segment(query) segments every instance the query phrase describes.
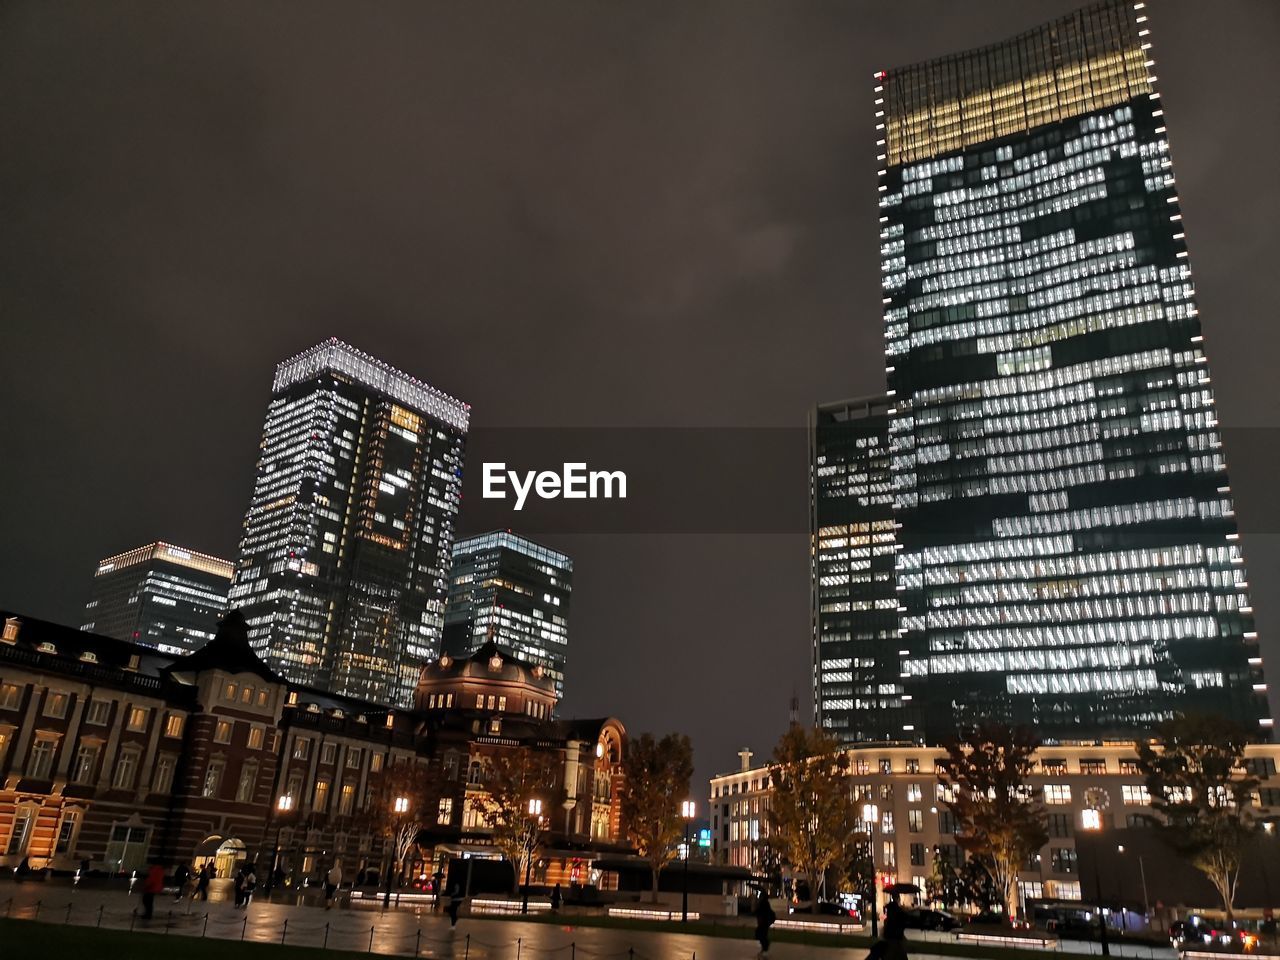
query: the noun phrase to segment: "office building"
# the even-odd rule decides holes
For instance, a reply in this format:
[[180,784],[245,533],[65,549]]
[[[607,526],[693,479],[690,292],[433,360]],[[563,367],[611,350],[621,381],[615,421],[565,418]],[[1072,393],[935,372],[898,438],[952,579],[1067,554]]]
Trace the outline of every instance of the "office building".
[[903,738],[903,729],[914,724],[916,716],[900,677],[898,602],[894,576],[896,542],[888,430],[890,398],[879,396],[818,405],[810,414],[811,627],[815,717],[817,724],[846,741],[883,741]]
[[923,722],[902,735],[933,742],[982,717],[1033,724],[1048,738],[1143,732],[1175,711],[1204,710],[1231,716],[1265,737],[1270,735],[1262,665],[1200,323],[1145,4],[1108,0],[990,46],[875,74],[882,278],[896,519],[903,689],[923,711]]
[[230,602],[246,616],[252,646],[282,677],[338,694],[387,703],[408,703],[421,666],[438,655],[455,521],[459,506],[464,443],[470,407],[338,340],[329,340],[279,365],[274,378],[251,502],[247,512]]
[[82,629],[146,646],[177,656],[200,648],[213,637],[219,620],[225,615],[233,572],[232,562],[163,542],[156,542],[101,560],[96,569]]
[[568,625],[573,565],[570,557],[508,531],[496,531],[458,540],[453,547],[453,563],[445,616],[444,651],[457,659],[467,657],[491,640],[504,653],[540,667],[554,683],[557,699],[563,698],[568,642]]

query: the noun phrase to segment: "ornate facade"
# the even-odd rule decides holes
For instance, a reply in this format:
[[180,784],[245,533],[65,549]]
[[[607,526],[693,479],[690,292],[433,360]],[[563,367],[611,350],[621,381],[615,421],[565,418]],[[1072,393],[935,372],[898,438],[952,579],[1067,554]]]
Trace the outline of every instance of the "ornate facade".
[[627,734],[617,719],[553,720],[554,684],[542,671],[486,647],[465,660],[443,657],[423,669],[413,709],[403,711],[293,685],[274,674],[253,652],[239,614],[230,614],[209,646],[176,659],[129,643],[6,612],[0,654],[0,865],[71,871],[82,866],[109,873],[136,871],[152,857],[168,863],[214,861],[221,877],[247,859],[266,872],[274,861],[292,877],[315,876],[336,858],[349,878],[383,868],[388,771],[409,771],[418,796],[430,796],[433,809],[414,812],[422,827],[417,873],[428,873],[454,856],[497,857],[488,826],[479,814],[489,768],[498,754],[524,751],[544,758],[553,774],[538,790],[547,812],[536,876],[546,882],[590,882],[592,859],[624,851],[617,799]]

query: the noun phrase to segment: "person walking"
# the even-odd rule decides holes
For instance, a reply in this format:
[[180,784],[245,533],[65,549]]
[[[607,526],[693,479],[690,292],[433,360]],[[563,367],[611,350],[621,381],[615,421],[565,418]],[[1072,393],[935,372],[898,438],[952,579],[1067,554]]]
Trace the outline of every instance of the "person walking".
[[460,909],[465,899],[461,887],[455,882],[450,886],[449,893],[449,904],[446,911],[450,919],[451,928],[456,926]]
[[873,944],[868,955],[869,960],[908,960],[906,945],[906,914],[896,901],[891,901],[885,907],[884,920],[881,926],[881,939]]
[[234,908],[239,909],[244,903],[246,880],[247,867],[242,865],[239,869],[234,880]]
[[335,860],[325,875],[324,899],[326,911],[331,909],[336,899],[336,893],[342,882],[342,875],[338,861]]
[[756,924],[755,937],[759,943],[761,948],[757,956],[762,958],[768,956],[769,946],[769,930],[776,920],[776,915],[769,901],[766,891],[761,890],[758,896],[755,910]]
[[163,892],[165,877],[164,867],[157,861],[153,861],[149,867],[143,882],[142,892],[143,908],[143,918],[150,921],[153,917],[155,896]]
[[256,864],[251,864],[246,866],[244,876],[244,886],[242,908],[247,909],[255,892],[257,883],[257,877]]
[[211,863],[207,862],[200,867],[195,893],[193,893],[193,900],[197,897],[203,901],[207,901],[210,882],[213,876],[213,869]]
[[552,913],[557,913],[562,903],[562,899],[561,884],[556,883],[550,896],[550,905]]
[[175,869],[174,878],[176,888],[174,902],[180,902],[183,898],[186,886],[191,875],[191,873],[184,861]]

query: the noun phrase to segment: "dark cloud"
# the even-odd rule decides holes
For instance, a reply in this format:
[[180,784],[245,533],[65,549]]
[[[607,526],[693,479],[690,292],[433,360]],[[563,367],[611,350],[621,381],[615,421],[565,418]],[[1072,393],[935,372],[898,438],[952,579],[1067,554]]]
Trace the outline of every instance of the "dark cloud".
[[[779,426],[799,424],[809,403],[882,388],[870,73],[877,69],[991,41],[1072,8],[1071,2],[669,3],[9,3],[0,8],[0,307],[3,324],[0,604],[76,623],[96,558],[156,537],[233,555],[274,362],[323,337],[336,334],[474,404],[476,426]],[[729,765],[744,742],[763,752],[779,733],[794,688],[808,711],[807,585],[804,537],[576,536],[554,542],[577,559],[569,710],[617,713],[635,729],[686,729],[695,737],[701,775]],[[1158,65],[1223,423],[1239,426],[1279,426],[1271,285],[1277,256],[1275,65],[1280,6],[1255,2],[1201,4],[1151,3]],[[1280,543],[1246,535],[1261,632],[1270,644]],[[1241,489],[1268,497],[1266,478],[1241,478]]]

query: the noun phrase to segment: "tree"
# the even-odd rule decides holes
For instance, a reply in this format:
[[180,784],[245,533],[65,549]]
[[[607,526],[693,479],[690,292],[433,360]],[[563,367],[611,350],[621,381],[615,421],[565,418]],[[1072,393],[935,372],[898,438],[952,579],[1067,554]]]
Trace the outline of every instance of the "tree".
[[680,803],[688,798],[693,772],[692,747],[688,736],[669,733],[658,740],[646,732],[629,743],[623,759],[624,785],[621,798],[621,812],[627,836],[641,857],[649,861],[652,877],[652,902],[657,902],[660,871],[677,856],[677,844],[683,838],[684,824]]
[[[548,757],[527,749],[495,754],[488,768],[484,785],[486,793],[480,802],[482,818],[491,829],[494,844],[513,866],[515,884],[518,889],[533,856],[538,850],[545,823],[549,820],[553,800],[548,791],[548,785],[554,783],[554,772]],[[537,801],[546,808],[530,811],[530,801]]]
[[953,739],[944,745],[949,757],[938,773],[944,801],[956,820],[956,843],[989,873],[1010,918],[1019,915],[1017,878],[1020,867],[1047,842],[1046,815],[1038,792],[1025,782],[1032,772],[1039,739],[1023,726],[1015,729],[999,724],[981,724],[965,740]]
[[1258,826],[1251,809],[1252,796],[1261,782],[1244,770],[1244,749],[1249,740],[1246,730],[1228,719],[1217,715],[1186,714],[1164,722],[1156,728],[1156,742],[1136,742],[1138,762],[1155,816],[1147,818],[1166,843],[1208,877],[1220,896],[1228,921],[1232,920],[1241,860],[1248,845],[1256,837]]
[[817,911],[818,892],[829,869],[834,867],[844,874],[864,839],[858,804],[849,782],[849,757],[834,738],[822,730],[793,725],[783,736],[775,748],[770,777],[773,789],[768,816],[770,839],[784,859],[807,880],[811,893],[811,910]]
[[[405,862],[418,843],[418,837],[433,821],[438,807],[440,779],[431,775],[427,766],[404,759],[386,766],[374,792],[367,814],[374,832],[382,836],[388,845],[389,855],[388,874],[395,875],[402,873]],[[397,810],[397,800],[401,801],[402,810]]]

